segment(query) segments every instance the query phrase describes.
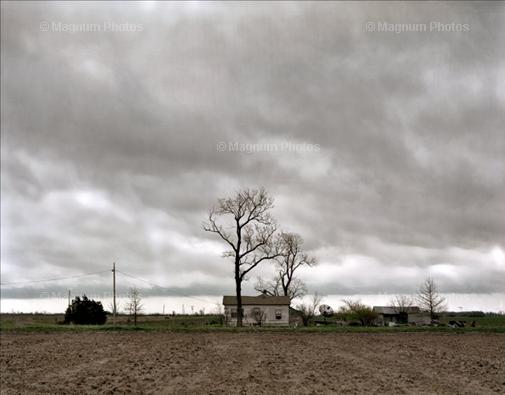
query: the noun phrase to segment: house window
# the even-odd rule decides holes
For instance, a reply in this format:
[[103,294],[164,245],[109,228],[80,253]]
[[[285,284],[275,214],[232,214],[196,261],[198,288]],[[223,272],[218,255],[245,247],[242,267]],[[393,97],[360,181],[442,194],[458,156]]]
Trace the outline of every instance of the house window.
[[282,311],[280,310],[276,310],[275,313],[275,318],[278,320],[282,319]]

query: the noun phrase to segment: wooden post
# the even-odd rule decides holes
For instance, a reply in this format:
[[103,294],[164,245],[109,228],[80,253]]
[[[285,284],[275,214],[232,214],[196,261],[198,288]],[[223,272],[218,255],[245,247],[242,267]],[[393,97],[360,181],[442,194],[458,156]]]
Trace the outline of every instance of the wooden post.
[[112,274],[113,272],[113,324],[116,325],[116,316],[117,312],[116,305],[116,276],[115,261],[113,264]]

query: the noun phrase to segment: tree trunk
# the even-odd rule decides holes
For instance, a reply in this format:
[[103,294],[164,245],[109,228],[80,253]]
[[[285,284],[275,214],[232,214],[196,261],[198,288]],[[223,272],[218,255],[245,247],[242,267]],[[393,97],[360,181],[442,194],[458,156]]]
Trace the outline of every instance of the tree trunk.
[[289,296],[289,291],[290,281],[288,281],[285,285],[284,282],[284,278],[282,281],[282,284],[284,296]]
[[237,308],[237,327],[242,327],[243,325],[242,309],[241,288],[241,281],[240,277],[236,277],[236,288]]
[[241,290],[241,283],[242,279],[240,273],[240,262],[241,240],[241,228],[238,220],[236,220],[237,226],[237,243],[235,259],[235,277],[236,287],[237,309],[237,327],[242,327],[243,325],[242,307]]

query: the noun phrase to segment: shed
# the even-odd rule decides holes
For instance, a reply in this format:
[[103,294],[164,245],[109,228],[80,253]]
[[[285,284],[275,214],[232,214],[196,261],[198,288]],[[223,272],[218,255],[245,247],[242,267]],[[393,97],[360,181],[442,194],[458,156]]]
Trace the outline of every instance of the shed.
[[373,309],[378,315],[377,320],[378,325],[388,326],[398,324],[408,324],[423,325],[430,324],[430,317],[417,306],[406,307],[402,309],[391,306],[374,306]]

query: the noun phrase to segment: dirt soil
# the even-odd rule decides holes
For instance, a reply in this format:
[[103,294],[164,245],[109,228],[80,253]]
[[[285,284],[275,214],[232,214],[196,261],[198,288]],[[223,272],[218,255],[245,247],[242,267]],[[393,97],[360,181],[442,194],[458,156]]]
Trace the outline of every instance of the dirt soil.
[[1,394],[38,393],[165,393],[184,394],[253,393],[257,394],[382,393],[484,394],[505,393],[505,334],[458,334],[410,333],[385,334],[289,333],[195,333],[191,334],[134,332],[126,333],[89,332],[43,334],[1,333]]

